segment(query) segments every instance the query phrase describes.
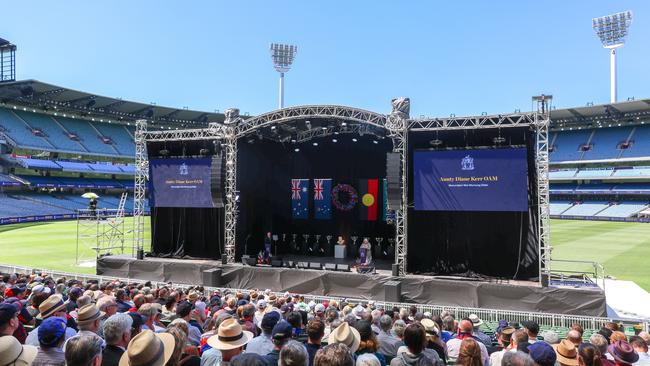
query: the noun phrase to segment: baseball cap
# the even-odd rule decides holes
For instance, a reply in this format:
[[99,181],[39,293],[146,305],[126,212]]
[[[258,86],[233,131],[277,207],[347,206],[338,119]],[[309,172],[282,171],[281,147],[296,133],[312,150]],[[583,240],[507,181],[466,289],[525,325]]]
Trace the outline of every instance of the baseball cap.
[[325,306],[323,304],[319,303],[320,304],[316,304],[314,308],[315,312],[324,312],[325,310]]
[[276,311],[272,311],[267,313],[263,316],[261,323],[261,328],[264,329],[273,329],[280,319],[280,314]]
[[273,328],[272,333],[272,337],[275,339],[286,339],[291,337],[292,335],[292,326],[285,320],[280,320]]
[[18,313],[18,308],[16,305],[12,304],[2,303],[4,304],[0,304],[0,326],[4,325]]
[[536,342],[529,345],[528,349],[530,357],[540,366],[551,366],[555,365],[557,358],[555,351],[552,346],[545,342]]
[[183,301],[176,305],[176,312],[177,316],[182,317],[189,315],[191,311],[194,307],[190,302],[186,301]]
[[65,334],[67,325],[65,324],[67,323],[65,319],[58,317],[49,317],[44,319],[38,328],[38,340],[41,345],[50,346],[55,346],[61,339]]

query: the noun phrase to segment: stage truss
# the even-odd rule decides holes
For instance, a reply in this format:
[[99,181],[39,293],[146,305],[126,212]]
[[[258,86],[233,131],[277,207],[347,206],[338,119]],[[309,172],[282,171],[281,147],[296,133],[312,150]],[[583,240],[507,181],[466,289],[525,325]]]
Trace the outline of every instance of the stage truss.
[[316,129],[297,133],[295,140],[300,142],[337,133],[376,133],[377,129],[386,131],[386,137],[391,138],[394,152],[400,155],[402,168],[400,174],[401,198],[399,207],[391,207],[395,212],[395,262],[400,276],[406,275],[407,265],[407,236],[408,182],[407,178],[408,156],[408,132],[418,132],[448,130],[522,127],[529,126],[535,129],[537,138],[536,153],[538,200],[538,240],[540,280],[550,273],[550,255],[548,166],[549,162],[548,143],[548,131],[550,116],[546,102],[538,103],[537,112],[487,116],[414,119],[409,119],[409,102],[407,98],[398,98],[393,101],[392,113],[386,115],[344,106],[326,105],[302,106],[285,108],[245,120],[239,116],[239,109],[226,110],[224,124],[210,123],[208,128],[164,131],[146,131],[146,120],[139,120],[136,124],[135,140],[136,144],[135,206],[134,250],[143,249],[145,191],[148,174],[146,143],[150,141],[211,140],[220,140],[224,146],[226,167],[224,252],[230,264],[235,261],[236,226],[238,210],[236,198],[237,146],[239,139],[266,127],[311,118],[320,118],[350,122],[344,126],[339,123],[323,129]]

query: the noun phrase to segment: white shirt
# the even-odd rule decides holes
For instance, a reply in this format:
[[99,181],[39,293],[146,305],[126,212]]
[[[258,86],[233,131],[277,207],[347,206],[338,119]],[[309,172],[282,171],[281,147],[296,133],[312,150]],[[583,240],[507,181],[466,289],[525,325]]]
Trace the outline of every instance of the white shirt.
[[[40,344],[38,338],[38,329],[40,326],[35,328],[30,332],[29,332],[25,342],[25,344],[30,345],[36,346],[36,347],[40,346]],[[66,330],[65,335],[65,339],[66,341],[70,338],[76,335],[77,333],[74,329],[67,327]]]
[[[452,338],[446,343],[447,345],[448,357],[453,359],[457,359],[458,357],[462,341],[461,339],[456,338]],[[490,358],[486,346],[482,342],[475,340],[478,344],[480,348],[482,357],[483,365],[486,366],[490,366]],[[500,365],[495,365],[498,366]]]
[[632,365],[639,366],[646,366],[650,365],[650,354],[649,354],[646,352],[637,352],[639,356],[639,360]]
[[505,354],[505,352],[515,352],[518,350],[515,348],[513,348],[509,350],[504,349],[500,351],[495,352],[490,355],[490,364],[493,366],[501,366],[502,361],[503,357]]

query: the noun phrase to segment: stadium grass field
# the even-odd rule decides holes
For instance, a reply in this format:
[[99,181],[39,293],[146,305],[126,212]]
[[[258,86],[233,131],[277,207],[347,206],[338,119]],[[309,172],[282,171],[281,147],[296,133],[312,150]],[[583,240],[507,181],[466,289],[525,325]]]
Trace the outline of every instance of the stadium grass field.
[[[595,221],[551,220],[551,238],[553,245],[553,259],[593,261],[603,263],[607,274],[619,279],[631,280],[650,292],[650,267],[647,262],[650,257],[650,224]],[[63,222],[31,223],[0,226],[0,263],[11,264],[71,272],[94,273],[94,267],[89,266],[94,262],[94,252],[89,248],[80,248],[81,266],[75,265],[76,251],[76,221],[64,221]],[[145,242],[149,243],[149,219],[145,223]],[[590,266],[570,265],[571,270],[588,270]],[[127,218],[125,224],[126,231],[130,231],[132,227],[132,218]],[[128,232],[126,247],[130,249],[132,234]]]

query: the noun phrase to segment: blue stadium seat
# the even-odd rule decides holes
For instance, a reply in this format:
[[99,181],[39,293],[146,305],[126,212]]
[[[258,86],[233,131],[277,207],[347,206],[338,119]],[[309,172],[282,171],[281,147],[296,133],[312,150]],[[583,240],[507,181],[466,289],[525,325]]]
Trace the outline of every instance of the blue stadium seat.
[[646,177],[650,178],[650,167],[631,167],[629,168],[617,168],[613,176],[616,177]]
[[625,158],[636,157],[650,157],[650,126],[637,126],[631,138],[632,144],[630,148],[624,150],[621,157]]
[[103,135],[111,138],[117,151],[122,155],[127,156],[135,156],[135,146],[134,141],[131,134],[127,130],[127,126],[121,125],[102,123],[94,123],[94,125]]
[[589,201],[578,204],[575,205],[564,212],[563,215],[576,216],[594,216],[601,211],[606,210],[609,206],[609,202],[605,201]]
[[119,156],[120,154],[111,145],[103,143],[100,133],[92,126],[90,121],[75,119],[64,117],[53,117],[70,132],[78,135],[83,146],[91,153],[112,156]]
[[552,161],[567,161],[580,160],[583,153],[580,149],[581,145],[586,144],[588,141],[592,131],[590,130],[582,130],[578,131],[568,131],[558,132],[557,136],[553,144],[555,150],[551,153],[550,157]]
[[6,108],[0,108],[0,125],[7,136],[15,143],[19,146],[25,148],[49,150],[48,151],[55,149],[52,145],[48,143],[45,138],[34,135],[30,127],[15,114],[13,110]]
[[49,143],[53,145],[57,150],[75,153],[87,153],[88,151],[82,147],[82,145],[71,139],[65,131],[57,124],[55,120],[48,115],[18,110],[14,112],[33,127],[37,128],[44,132]]
[[603,128],[595,129],[595,131],[591,141],[592,149],[584,153],[582,160],[616,159],[622,151],[618,149],[619,144],[626,141],[632,131],[632,127],[617,127],[615,128]]
[[613,205],[595,215],[601,217],[629,217],[642,211],[648,207],[648,202],[624,201]]

